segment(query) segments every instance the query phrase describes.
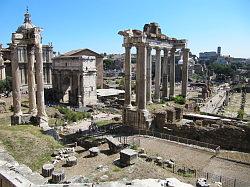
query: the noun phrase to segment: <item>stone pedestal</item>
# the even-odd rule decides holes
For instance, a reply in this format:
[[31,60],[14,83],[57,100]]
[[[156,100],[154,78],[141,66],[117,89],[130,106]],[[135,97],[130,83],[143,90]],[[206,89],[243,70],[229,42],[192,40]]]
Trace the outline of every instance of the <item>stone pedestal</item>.
[[18,115],[12,115],[11,118],[11,125],[18,125],[22,124],[22,116]]
[[71,167],[77,164],[77,158],[75,156],[71,156],[67,158],[66,161],[66,165],[69,167]]

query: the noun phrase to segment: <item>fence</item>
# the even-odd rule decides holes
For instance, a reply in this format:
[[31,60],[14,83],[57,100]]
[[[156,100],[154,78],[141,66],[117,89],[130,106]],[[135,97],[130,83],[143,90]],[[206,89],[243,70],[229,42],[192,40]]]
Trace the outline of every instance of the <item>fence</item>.
[[214,150],[215,150],[217,154],[220,150],[220,146],[212,144],[207,143],[185,138],[171,135],[154,131],[147,130],[143,130],[139,129],[140,130],[137,130],[139,135],[144,135],[151,136],[159,138],[164,139],[171,141],[179,142],[179,143],[195,145],[197,146],[206,148]]

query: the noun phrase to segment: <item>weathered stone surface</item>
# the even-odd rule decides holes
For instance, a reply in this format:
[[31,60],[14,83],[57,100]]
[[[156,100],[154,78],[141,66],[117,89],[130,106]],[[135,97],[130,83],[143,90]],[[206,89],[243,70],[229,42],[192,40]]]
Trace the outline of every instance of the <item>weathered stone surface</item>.
[[66,165],[70,167],[76,165],[77,163],[77,158],[75,156],[71,156],[67,158],[66,161]]
[[91,156],[96,156],[100,153],[100,149],[97,147],[93,147],[89,149],[90,155]]
[[45,177],[50,177],[51,176],[53,171],[54,171],[54,165],[52,164],[45,164],[44,166],[43,164],[42,171],[42,175]]
[[65,175],[64,171],[53,171],[52,174],[52,183],[56,183],[56,184],[61,182],[65,179]]
[[120,163],[126,166],[129,165],[134,164],[137,159],[138,155],[139,154],[135,151],[131,149],[123,149],[120,153]]

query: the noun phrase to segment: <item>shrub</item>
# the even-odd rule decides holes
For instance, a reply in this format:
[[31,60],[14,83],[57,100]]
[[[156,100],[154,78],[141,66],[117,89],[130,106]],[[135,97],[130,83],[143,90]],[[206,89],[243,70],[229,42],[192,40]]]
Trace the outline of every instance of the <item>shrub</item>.
[[174,102],[178,104],[182,104],[181,105],[185,104],[185,100],[186,101],[184,97],[180,95],[175,97],[174,98]]
[[72,111],[71,109],[63,107],[59,107],[57,108],[60,113],[64,114],[64,116],[65,120],[69,121],[74,122],[81,120],[85,118],[89,118],[91,115],[87,112],[82,112]]

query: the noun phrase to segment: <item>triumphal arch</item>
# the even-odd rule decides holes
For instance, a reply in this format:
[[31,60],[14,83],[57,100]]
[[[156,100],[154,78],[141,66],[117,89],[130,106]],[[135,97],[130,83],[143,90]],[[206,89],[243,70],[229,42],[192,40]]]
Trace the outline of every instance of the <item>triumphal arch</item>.
[[[36,120],[40,125],[47,124],[47,117],[45,109],[44,98],[44,79],[43,74],[42,43],[42,39],[41,35],[42,29],[32,24],[28,10],[27,10],[25,14],[24,23],[18,28],[16,32],[12,34],[12,43],[10,44],[11,56],[12,77],[13,99],[13,105],[14,113],[11,119],[11,124],[16,124],[27,123],[31,118]],[[18,47],[21,46],[27,48],[28,70],[28,84],[29,106],[29,114],[23,114],[21,107],[21,88],[20,71],[18,61]]]
[[[175,38],[171,38],[161,33],[160,26],[156,23],[144,24],[143,31],[137,30],[127,30],[117,32],[124,37],[123,46],[125,49],[125,96],[123,118],[123,123],[137,129],[145,129],[150,128],[152,119],[150,114],[145,105],[153,102],[160,102],[161,99],[166,99],[174,97],[175,85],[175,53],[177,49],[181,49],[183,57],[182,78],[182,94],[185,98],[187,94],[188,69],[189,49],[186,48],[187,41],[184,39],[179,40]],[[131,101],[131,47],[136,47],[137,54],[136,67],[136,107],[132,106]],[[152,98],[152,93],[151,89],[152,85],[152,58],[151,51],[156,50],[155,79],[155,87],[154,98]],[[163,61],[161,61],[161,52],[163,49]],[[170,82],[170,88],[168,94],[168,85]],[[161,87],[161,82],[162,84],[162,90]]]

